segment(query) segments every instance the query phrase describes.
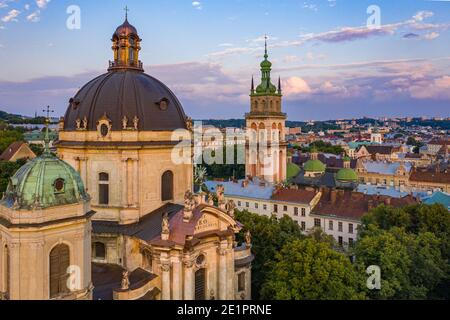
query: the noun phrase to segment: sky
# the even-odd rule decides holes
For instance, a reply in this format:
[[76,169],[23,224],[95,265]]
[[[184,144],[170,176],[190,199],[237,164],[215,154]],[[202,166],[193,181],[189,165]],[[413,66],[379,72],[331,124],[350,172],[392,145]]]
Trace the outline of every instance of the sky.
[[268,36],[269,58],[273,64],[273,83],[281,76],[284,94],[283,107],[290,120],[325,120],[345,118],[397,116],[450,116],[450,1],[402,0],[302,0],[150,0],[90,0],[0,0],[0,110],[27,115],[41,114],[44,107],[50,104],[58,115],[63,115],[70,99],[89,80],[105,72],[112,55],[110,39],[117,26],[123,23],[126,5],[129,9],[129,20],[137,29],[143,41],[140,57],[147,73],[166,83],[179,98],[187,114],[194,119],[217,119],[242,118],[249,109],[249,93],[252,74],[259,82],[260,74],[259,65],[264,55],[264,36]]

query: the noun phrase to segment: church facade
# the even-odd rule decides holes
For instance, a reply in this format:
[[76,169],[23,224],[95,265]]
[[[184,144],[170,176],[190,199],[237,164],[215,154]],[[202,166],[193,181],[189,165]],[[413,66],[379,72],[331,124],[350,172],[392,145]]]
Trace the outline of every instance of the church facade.
[[[47,155],[62,168],[36,173],[41,179],[22,173],[12,179],[9,191],[0,208],[0,290],[3,298],[16,299],[182,300],[215,300],[251,299],[251,236],[247,234],[245,243],[236,243],[236,235],[244,227],[234,219],[235,203],[225,201],[222,194],[218,194],[218,203],[214,203],[212,195],[191,193],[193,182],[193,163],[178,164],[173,157],[183,151],[178,146],[181,140],[191,143],[192,122],[185,114],[180,102],[168,87],[158,80],[144,73],[143,65],[139,58],[141,40],[136,29],[126,20],[112,35],[113,61],[109,62],[108,72],[90,81],[71,99],[66,113],[59,123],[60,134],[57,146],[58,158]],[[19,194],[16,185],[35,183]],[[25,166],[49,161],[40,157]],[[58,199],[45,206],[41,205],[50,199]],[[173,132],[177,132],[177,141],[173,141]],[[39,267],[32,270],[36,261]],[[67,286],[72,281],[76,287]],[[33,198],[26,203],[25,197]],[[73,274],[66,273],[73,269]]]

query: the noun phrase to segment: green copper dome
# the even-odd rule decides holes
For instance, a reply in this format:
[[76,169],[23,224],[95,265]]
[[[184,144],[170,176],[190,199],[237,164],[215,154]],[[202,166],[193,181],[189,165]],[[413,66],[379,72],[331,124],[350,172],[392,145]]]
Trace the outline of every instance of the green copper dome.
[[42,209],[64,205],[76,204],[82,201],[88,201],[89,197],[85,190],[83,183],[79,174],[70,165],[63,161],[48,153],[44,153],[41,157],[36,158],[26,164],[18,170],[16,174],[12,177],[4,198],[1,203],[8,207],[16,210],[20,209],[29,210]]
[[344,169],[339,170],[336,176],[336,179],[339,181],[354,182],[358,181],[358,176],[354,170],[348,168],[344,168]]
[[301,171],[300,167],[295,164],[291,163],[290,162],[287,166],[287,179],[293,178],[297,176],[300,172]]
[[308,160],[304,165],[304,170],[307,172],[325,172],[326,170],[326,166],[319,160]]

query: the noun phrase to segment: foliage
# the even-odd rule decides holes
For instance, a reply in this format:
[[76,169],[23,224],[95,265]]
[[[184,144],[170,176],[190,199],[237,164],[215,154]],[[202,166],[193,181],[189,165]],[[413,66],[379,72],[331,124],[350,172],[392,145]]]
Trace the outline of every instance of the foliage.
[[284,245],[281,251],[276,253],[275,258],[275,264],[270,272],[262,289],[262,298],[266,299],[285,300],[353,300],[364,299],[364,295],[360,288],[363,283],[363,278],[359,276],[346,256],[333,250],[329,243],[318,241],[312,238],[302,240],[295,240]]
[[[233,164],[226,164],[227,147],[223,148],[223,164],[216,164],[218,163],[210,164],[206,164],[204,161],[201,166],[205,168],[207,173],[207,176],[216,178],[221,179],[230,179],[232,176],[236,179],[245,179],[245,164],[238,164],[238,148],[239,147],[235,146],[234,155],[234,159]],[[212,156],[216,156],[215,155],[214,151]]]
[[41,146],[43,145],[31,144],[29,146],[32,151],[34,152],[37,157],[41,156],[43,154],[44,150],[45,149]]
[[345,152],[343,148],[340,146],[334,146],[329,143],[325,143],[324,141],[316,141],[312,143],[311,143],[309,147],[302,148],[302,152],[303,152],[307,153],[312,151],[313,149],[317,152],[324,153],[328,153],[332,154],[339,155],[343,154]]
[[399,209],[382,206],[373,210],[363,218],[358,241],[354,249],[354,253],[357,258],[357,268],[361,273],[370,265],[379,265],[382,272],[381,290],[366,292],[371,299],[448,299],[450,289],[449,285],[450,273],[449,262],[450,250],[450,216],[446,208],[439,205],[428,206],[424,205],[414,205]]
[[269,272],[272,268],[272,264],[276,253],[282,249],[285,244],[296,240],[304,238],[297,223],[293,221],[290,217],[286,216],[278,220],[275,216],[270,217],[249,213],[248,211],[236,212],[236,219],[245,226],[243,230],[238,236],[238,241],[244,241],[244,236],[248,229],[252,235],[252,251],[255,255],[255,260],[252,266],[252,290],[254,299],[260,298],[260,292],[263,285]]
[[23,135],[20,131],[16,130],[7,130],[5,131],[0,131],[0,153],[2,153],[14,142],[23,140]]
[[1,193],[5,192],[8,186],[10,178],[16,173],[16,171],[26,163],[26,160],[19,160],[16,162],[12,162],[4,161],[0,162],[0,193]]

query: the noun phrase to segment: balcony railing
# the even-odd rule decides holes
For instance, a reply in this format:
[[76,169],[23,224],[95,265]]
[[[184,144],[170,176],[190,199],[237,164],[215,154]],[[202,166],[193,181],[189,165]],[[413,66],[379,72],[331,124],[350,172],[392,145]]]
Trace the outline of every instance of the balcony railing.
[[128,68],[140,70],[143,70],[143,63],[140,61],[134,62],[136,61],[129,61],[125,62],[119,61],[109,61],[109,70],[116,69],[121,69]]

